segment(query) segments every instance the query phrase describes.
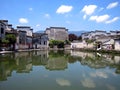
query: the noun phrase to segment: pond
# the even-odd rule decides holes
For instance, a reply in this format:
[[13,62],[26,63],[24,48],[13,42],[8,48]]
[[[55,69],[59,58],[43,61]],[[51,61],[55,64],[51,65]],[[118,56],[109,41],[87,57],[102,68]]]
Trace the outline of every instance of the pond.
[[32,52],[21,52],[8,54],[4,54],[0,55],[0,90],[120,90],[120,56],[118,55],[103,54],[97,53],[91,53],[76,51],[34,51]]

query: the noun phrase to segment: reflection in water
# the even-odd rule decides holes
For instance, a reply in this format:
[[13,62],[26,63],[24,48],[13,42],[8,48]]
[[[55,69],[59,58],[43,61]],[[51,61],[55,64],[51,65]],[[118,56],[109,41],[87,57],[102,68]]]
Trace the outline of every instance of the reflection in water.
[[69,80],[66,80],[62,78],[57,78],[56,81],[60,86],[70,86],[71,84]]
[[94,82],[91,78],[84,78],[84,80],[81,80],[81,82],[84,87],[91,88],[95,88],[96,86]]
[[[69,51],[65,52],[61,51],[50,51],[52,52],[44,51],[35,51],[33,52],[24,52],[12,54],[7,54],[2,56],[1,54],[0,59],[0,80],[6,80],[7,78],[7,76],[11,76],[11,72],[14,70],[18,73],[30,73],[28,72],[32,71],[32,66],[41,66],[41,65],[45,67],[46,69],[51,70],[62,70],[67,69],[68,65],[68,63],[76,63],[74,62],[79,61],[82,65],[86,65],[92,68],[104,68],[109,66],[111,68],[116,68],[115,72],[118,73],[120,73],[120,56],[108,55],[104,55],[97,53],[89,53],[81,52],[71,51],[71,56]],[[94,73],[91,73],[91,76],[96,77],[100,77],[107,78],[107,75],[103,72],[98,72]]]
[[[53,87],[57,86],[60,89],[54,89],[56,90],[62,89],[66,90],[70,90],[77,89],[75,90],[92,89],[90,88],[99,90],[98,89],[102,86],[103,87],[104,85],[104,90],[118,90],[120,81],[120,75],[119,77],[120,71],[120,56],[116,55],[103,54],[97,53],[91,53],[75,51],[34,51],[32,52],[21,52],[12,54],[8,54],[0,55],[0,83],[0,90],[6,90],[4,87],[7,85],[1,82],[4,81],[10,80],[10,76],[12,81],[9,84],[15,83],[14,78],[19,81],[19,84],[23,82],[25,82],[21,85],[27,85],[30,87],[33,85],[40,88],[39,89],[39,90],[44,88],[44,90],[49,90],[51,85]],[[24,76],[20,78],[19,74]],[[25,78],[26,73],[29,76]],[[44,85],[49,85],[48,88]],[[32,88],[29,88],[29,90],[33,90]],[[34,85],[35,81],[36,82],[38,83]],[[39,85],[39,83],[42,84],[42,85]],[[75,87],[76,88],[71,88],[71,87]],[[21,81],[24,80],[26,81]]]
[[49,53],[49,60],[48,60],[46,65],[45,66],[47,69],[52,70],[63,70],[67,68],[67,60],[65,59],[68,59],[64,57],[64,55],[63,51],[59,51],[59,53],[55,51],[54,53],[53,51]]
[[91,76],[94,77],[107,78],[108,78],[108,76],[105,72],[101,71],[97,71],[94,73],[90,73]]
[[80,57],[83,59],[79,59],[80,63],[83,65],[87,65],[92,68],[96,68],[96,69],[108,67],[109,66],[111,68],[116,68],[116,71],[115,72],[119,74],[120,74],[120,56],[111,55],[105,54],[99,54],[98,56],[98,53],[90,53],[80,52],[72,51],[71,55],[76,57]]
[[110,85],[106,85],[108,88],[108,90],[116,90],[116,88],[114,86]]

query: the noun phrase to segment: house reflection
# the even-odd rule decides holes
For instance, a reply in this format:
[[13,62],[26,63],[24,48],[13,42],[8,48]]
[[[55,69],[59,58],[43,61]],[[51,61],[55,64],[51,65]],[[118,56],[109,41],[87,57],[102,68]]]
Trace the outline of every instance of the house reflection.
[[0,81],[3,81],[8,79],[6,78],[11,76],[13,71],[15,71],[17,73],[28,73],[32,72],[33,68],[33,66],[40,66],[37,68],[41,68],[39,67],[43,66],[48,70],[65,70],[69,67],[68,66],[70,62],[71,64],[77,62],[77,61],[81,63],[81,65],[86,65],[92,68],[98,69],[107,67],[114,68],[115,68],[115,73],[120,74],[120,56],[118,55],[111,55],[107,54],[93,53],[84,52],[76,51],[35,51],[31,52],[21,52],[17,53],[9,54],[0,55]]
[[[33,66],[44,66],[46,69],[51,70],[65,70],[63,69],[67,68],[67,59],[66,61],[63,55],[65,54],[60,55],[62,54],[58,55],[60,54],[58,52],[53,53],[46,51],[35,51],[33,52],[23,52],[11,54],[0,55],[0,80],[7,80],[7,77],[10,76],[11,76],[12,72],[12,71],[16,71],[16,73],[30,73],[30,71],[32,71]],[[56,55],[54,58],[54,55],[55,53],[58,54],[56,58]],[[50,58],[49,56],[50,53]]]
[[49,59],[46,65],[45,64],[46,69],[53,70],[63,70],[67,68],[68,61],[66,59],[68,58],[65,58],[64,53],[63,51],[52,51],[50,52],[49,53]]
[[117,56],[110,54],[106,54],[94,53],[82,52],[76,51],[72,51],[71,54],[71,56],[80,57],[82,58],[77,60],[81,62],[80,63],[83,65],[86,65],[90,67],[91,68],[95,68],[96,69],[108,67],[112,68],[116,68],[116,71],[115,72],[120,74],[120,55],[115,55]]

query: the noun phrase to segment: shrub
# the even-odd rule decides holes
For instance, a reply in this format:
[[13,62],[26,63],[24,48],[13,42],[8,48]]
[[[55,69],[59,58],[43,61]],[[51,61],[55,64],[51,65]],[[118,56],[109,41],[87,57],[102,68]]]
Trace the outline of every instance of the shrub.
[[54,48],[52,47],[57,46],[59,48],[64,48],[64,41],[56,40],[50,40],[49,43],[50,48]]

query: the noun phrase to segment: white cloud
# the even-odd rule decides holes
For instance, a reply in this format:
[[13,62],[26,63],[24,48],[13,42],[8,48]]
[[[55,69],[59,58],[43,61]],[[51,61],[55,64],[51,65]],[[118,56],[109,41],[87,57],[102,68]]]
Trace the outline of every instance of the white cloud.
[[107,9],[110,9],[116,7],[118,4],[118,2],[112,2],[114,3],[110,3],[107,7]]
[[86,19],[87,15],[85,15],[84,14],[83,19]]
[[40,24],[37,24],[36,27],[40,27]]
[[99,24],[99,22],[104,22],[109,19],[110,16],[106,14],[107,15],[98,16],[96,20]]
[[73,8],[72,6],[62,5],[57,9],[56,13],[61,14],[67,13],[71,11]]
[[112,23],[118,20],[120,18],[118,17],[114,17],[113,19],[106,21],[106,24]]
[[94,20],[96,21],[98,17],[99,16],[91,16],[89,20],[95,21]]
[[108,84],[106,85],[108,89],[109,90],[116,90],[115,86],[113,86]]
[[29,11],[33,11],[33,8],[29,8]]
[[89,78],[85,78],[84,80],[81,80],[81,82],[84,87],[91,88],[95,88],[96,86],[93,80]]
[[119,19],[120,19],[119,17],[114,17],[113,19],[109,20],[110,16],[106,14],[105,15],[97,16],[92,16],[89,18],[89,20],[94,21],[96,21],[98,23],[102,23],[102,22],[107,24],[112,23],[118,20]]
[[97,77],[104,78],[108,78],[108,76],[105,72],[101,71],[98,71],[94,73],[89,74],[93,77]]
[[97,7],[96,5],[89,5],[87,6],[86,4],[82,10],[83,13],[84,11],[85,15],[90,15],[94,13]]
[[98,23],[105,22],[111,17],[109,15],[105,14],[106,15],[96,16],[91,16],[89,20],[96,21]]
[[49,14],[45,14],[44,17],[49,19],[50,17],[50,15]]
[[61,86],[70,86],[71,84],[69,80],[66,80],[62,78],[57,78],[59,79],[56,79],[57,84],[59,84]]
[[19,19],[19,23],[25,24],[23,23],[28,23],[28,20],[25,18],[21,18]]

